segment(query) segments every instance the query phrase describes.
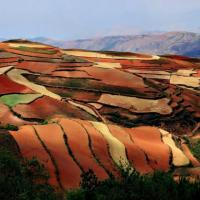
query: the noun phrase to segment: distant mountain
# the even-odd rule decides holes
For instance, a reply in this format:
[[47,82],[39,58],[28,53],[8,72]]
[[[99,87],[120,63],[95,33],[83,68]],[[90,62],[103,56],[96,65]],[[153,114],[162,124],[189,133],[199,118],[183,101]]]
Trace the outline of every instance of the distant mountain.
[[120,36],[110,36],[99,38],[88,39],[69,41],[63,41],[55,40],[44,38],[37,38],[33,39],[34,41],[41,42],[49,44],[63,48],[74,48],[92,50],[100,50],[119,51],[123,51],[138,52],[152,54],[171,54],[184,55],[194,57],[200,57],[200,34],[196,33],[186,32],[168,32],[166,33],[154,33],[138,35]]

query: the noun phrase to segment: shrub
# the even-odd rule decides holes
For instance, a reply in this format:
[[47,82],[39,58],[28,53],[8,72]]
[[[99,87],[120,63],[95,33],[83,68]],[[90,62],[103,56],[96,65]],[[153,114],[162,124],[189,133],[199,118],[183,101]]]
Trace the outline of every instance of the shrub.
[[195,140],[190,142],[190,147],[193,154],[196,158],[200,160],[200,139]]
[[0,200],[40,200],[53,200],[57,199],[57,195],[54,189],[47,183],[49,176],[43,165],[34,158],[30,160],[20,160],[11,152],[1,147],[0,150]]
[[[200,195],[200,185],[198,182],[194,183],[191,183],[187,180],[183,178],[178,182],[174,181],[172,173],[156,172],[150,175],[141,175],[135,171],[124,171],[120,179],[112,178],[102,181],[95,181],[94,187],[93,186],[91,191],[91,185],[94,181],[94,172],[90,171],[81,176],[83,177],[81,186],[80,190],[70,191],[67,194],[67,199],[74,200],[81,199],[88,200],[149,200],[153,199],[158,200],[180,200],[198,199]],[[91,182],[89,181],[91,177]]]
[[0,127],[0,129],[3,129],[13,131],[17,131],[18,129],[18,127],[12,124],[7,124],[5,125]]

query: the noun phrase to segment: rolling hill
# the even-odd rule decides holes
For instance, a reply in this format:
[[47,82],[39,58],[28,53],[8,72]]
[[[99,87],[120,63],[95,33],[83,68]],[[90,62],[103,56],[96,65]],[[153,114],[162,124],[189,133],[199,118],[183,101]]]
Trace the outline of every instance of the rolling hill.
[[101,181],[107,179],[110,175],[119,176],[119,164],[124,168],[128,166],[142,174],[146,174],[159,170],[166,172],[172,170],[174,177],[185,176],[193,179],[200,177],[200,157],[198,149],[200,134],[200,59],[174,55],[165,55],[161,56],[124,52],[78,50],[64,49],[39,43],[22,40],[10,40],[0,44],[0,135],[10,135],[8,142],[0,141],[0,145],[13,150],[12,146],[6,143],[17,145],[16,151],[23,157],[28,158],[36,157],[43,163],[50,173],[49,183],[55,187],[67,189],[79,187],[81,173],[91,169]]

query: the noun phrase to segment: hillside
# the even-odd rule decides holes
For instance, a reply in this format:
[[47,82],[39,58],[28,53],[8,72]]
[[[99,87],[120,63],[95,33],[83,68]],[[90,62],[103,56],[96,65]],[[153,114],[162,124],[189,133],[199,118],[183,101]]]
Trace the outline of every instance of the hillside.
[[63,48],[74,48],[78,49],[97,50],[121,51],[125,51],[135,52],[164,55],[165,54],[172,54],[189,56],[194,57],[200,57],[200,34],[187,32],[167,32],[169,33],[155,34],[148,34],[128,36],[111,36],[93,39],[78,40],[72,41],[59,41],[43,38],[36,38],[32,40],[36,41],[41,42],[49,44]]
[[124,52],[96,51],[61,49],[39,43],[22,40],[11,40],[0,44],[0,134],[9,135],[11,140],[17,145],[18,153],[25,158],[37,157],[46,167],[50,173],[49,183],[58,188],[75,188],[79,187],[81,173],[91,168],[100,180],[108,178],[111,172],[114,176],[119,176],[118,165],[125,167],[129,165],[141,174],[145,174],[160,170],[165,172],[172,170],[175,177],[184,176],[195,178],[200,177],[200,156],[199,152],[200,126],[200,59],[180,56],[159,56]]

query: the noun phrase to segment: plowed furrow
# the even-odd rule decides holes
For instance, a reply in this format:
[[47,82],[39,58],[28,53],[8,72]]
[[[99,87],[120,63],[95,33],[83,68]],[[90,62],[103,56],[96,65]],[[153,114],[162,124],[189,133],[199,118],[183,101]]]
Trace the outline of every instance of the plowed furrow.
[[98,177],[101,179],[104,179],[108,177],[108,176],[104,169],[97,163],[92,154],[89,147],[89,143],[87,134],[81,125],[75,121],[67,119],[61,119],[60,118],[59,123],[63,128],[67,135],[68,139],[68,143],[74,155],[74,156],[78,161],[82,167],[83,167],[84,171],[89,171],[87,170],[92,169],[97,176]]
[[89,122],[81,120],[77,120],[82,126],[85,130],[87,132],[90,146],[91,151],[96,159],[100,166],[102,166],[109,176],[111,174],[115,176],[119,176],[119,174],[116,167],[109,154],[108,146],[105,139],[103,137]]
[[34,129],[30,126],[23,126],[17,131],[10,131],[11,135],[13,136],[17,143],[20,149],[20,151],[23,157],[30,159],[34,157],[37,157],[38,160],[42,162],[50,173],[50,176],[49,183],[57,187],[59,186],[58,178],[56,175],[56,169],[49,154],[44,147],[36,135]]
[[49,125],[38,126],[34,126],[38,134],[41,139],[45,144],[50,152],[57,165],[57,169],[59,174],[60,181],[64,189],[65,188],[74,188],[79,186],[80,180],[80,176],[81,172],[79,168],[68,153],[63,139],[63,133],[59,126],[56,124],[47,124]]
[[158,170],[162,170],[167,171],[169,168],[169,162],[170,154],[169,147],[161,141],[161,138],[159,130],[153,127],[148,127],[143,126],[145,127],[139,127],[130,129],[130,135],[135,143],[146,153],[149,159],[149,163],[153,169]]
[[148,164],[144,153],[130,138],[128,131],[125,130],[127,129],[123,129],[118,126],[112,125],[110,125],[109,128],[112,135],[122,142],[125,146],[127,151],[128,158],[133,167],[139,172],[143,173],[147,173],[152,171],[152,169]]

